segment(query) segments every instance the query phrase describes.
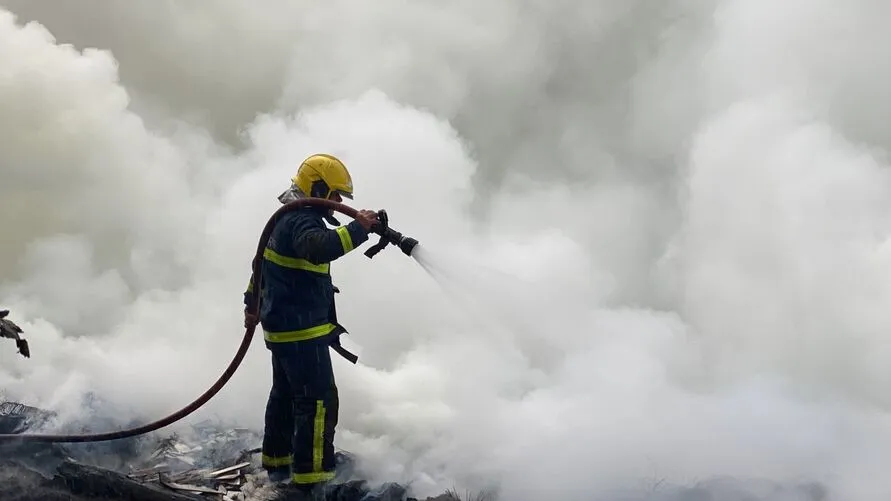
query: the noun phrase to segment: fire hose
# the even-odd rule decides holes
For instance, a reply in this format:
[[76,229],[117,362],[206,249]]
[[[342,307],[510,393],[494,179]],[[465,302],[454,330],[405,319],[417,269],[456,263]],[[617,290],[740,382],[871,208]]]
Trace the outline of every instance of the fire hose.
[[[218,393],[228,382],[242,362],[252,341],[257,323],[252,322],[247,325],[240,345],[235,355],[223,373],[211,387],[192,402],[178,411],[158,420],[136,427],[112,432],[89,434],[0,434],[0,441],[12,441],[54,443],[76,443],[110,441],[134,437],[152,432],[181,420],[199,409]],[[261,286],[261,269],[264,251],[274,226],[282,215],[309,206],[331,209],[352,218],[356,218],[358,211],[344,204],[320,198],[304,198],[285,204],[272,215],[263,229],[252,264],[252,281],[253,290],[259,291]],[[371,232],[380,235],[380,241],[364,253],[369,259],[389,245],[396,245],[405,254],[410,256],[418,241],[390,228],[386,212],[382,210],[378,212],[379,223],[372,227]],[[260,294],[254,294],[254,300],[247,306],[246,313],[255,318],[259,318],[260,302]],[[339,344],[331,347],[339,351]]]

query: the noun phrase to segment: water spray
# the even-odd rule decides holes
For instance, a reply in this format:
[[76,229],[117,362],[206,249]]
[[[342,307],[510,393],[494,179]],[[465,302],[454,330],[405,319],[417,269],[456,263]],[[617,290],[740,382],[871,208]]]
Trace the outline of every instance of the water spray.
[[[181,420],[199,409],[218,393],[228,382],[242,362],[253,339],[259,316],[261,294],[255,294],[251,303],[247,305],[246,314],[255,320],[245,325],[245,332],[237,352],[223,373],[213,385],[195,400],[178,411],[158,420],[133,428],[112,432],[89,434],[0,434],[0,441],[8,442],[77,443],[109,441],[134,437],[152,432]],[[301,198],[283,205],[270,217],[261,234],[252,264],[252,274],[251,283],[254,289],[259,291],[261,287],[261,269],[264,251],[274,226],[282,215],[310,206],[333,210],[355,219],[358,214],[357,210],[344,204],[321,198]],[[380,235],[380,241],[364,253],[368,258],[372,258],[390,243],[410,257],[418,241],[390,228],[386,212],[382,210],[378,212],[379,222],[371,228],[371,232]]]

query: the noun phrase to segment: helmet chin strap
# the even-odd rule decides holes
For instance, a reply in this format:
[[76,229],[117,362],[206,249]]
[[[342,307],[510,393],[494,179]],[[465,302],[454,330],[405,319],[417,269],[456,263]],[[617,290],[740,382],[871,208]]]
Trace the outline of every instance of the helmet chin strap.
[[[279,195],[278,199],[283,205],[303,198],[307,198],[293,183],[290,188]],[[333,226],[340,226],[341,224],[333,215],[330,211],[323,216],[327,223]]]

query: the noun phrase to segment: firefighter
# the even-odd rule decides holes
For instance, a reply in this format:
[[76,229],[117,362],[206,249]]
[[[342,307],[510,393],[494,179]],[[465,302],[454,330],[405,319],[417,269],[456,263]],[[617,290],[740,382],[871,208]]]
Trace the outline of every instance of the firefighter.
[[[377,212],[360,209],[357,217],[347,225],[339,225],[331,210],[317,207],[305,207],[283,215],[272,231],[263,257],[261,287],[262,301],[258,319],[250,318],[246,310],[246,324],[259,322],[262,327],[266,346],[271,352],[273,381],[266,408],[264,436],[262,446],[262,463],[271,481],[278,484],[290,482],[292,487],[315,496],[334,475],[334,436],[338,418],[338,393],[333,373],[329,348],[345,330],[337,322],[334,307],[334,288],[330,273],[330,263],[364,243],[377,219]],[[343,197],[354,198],[351,177],[343,162],[331,155],[315,154],[303,161],[292,180],[292,186],[278,197],[283,204],[302,197],[317,197],[341,202]],[[255,292],[250,286],[244,296],[246,306]],[[337,228],[328,229],[325,222]]]

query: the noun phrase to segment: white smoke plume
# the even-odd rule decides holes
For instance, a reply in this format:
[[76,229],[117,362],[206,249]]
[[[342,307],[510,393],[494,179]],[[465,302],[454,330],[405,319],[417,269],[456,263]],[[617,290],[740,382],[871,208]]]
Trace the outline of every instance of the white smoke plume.
[[[891,35],[885,28],[891,5],[881,0],[541,1],[297,2],[127,3],[0,0],[0,303],[27,332],[33,358],[27,361],[0,345],[0,386],[12,397],[77,417],[85,392],[95,392],[125,418],[153,419],[177,409],[204,391],[226,366],[241,338],[241,300],[257,238],[300,159],[317,150],[341,155],[354,174],[357,208],[387,208],[394,227],[422,241],[420,260],[442,283],[392,247],[370,262],[358,252],[335,263],[339,316],[352,333],[346,341],[361,354],[360,366],[335,361],[342,402],[337,445],[361,456],[379,481],[411,481],[420,495],[496,486],[505,500],[601,499],[656,479],[684,485],[715,476],[821,482],[832,500],[887,500],[891,482],[884,472],[891,457],[891,349],[885,339],[891,328],[891,127]],[[258,340],[228,387],[189,421],[216,416],[260,429],[270,381],[268,354]]]

